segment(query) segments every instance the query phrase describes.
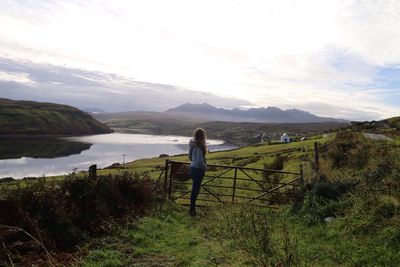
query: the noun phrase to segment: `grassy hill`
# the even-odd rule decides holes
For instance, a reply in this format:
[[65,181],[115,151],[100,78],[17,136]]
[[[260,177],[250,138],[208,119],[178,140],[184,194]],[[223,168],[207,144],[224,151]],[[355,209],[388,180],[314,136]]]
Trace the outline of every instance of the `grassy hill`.
[[27,101],[17,101],[6,99],[0,99],[0,135],[73,135],[96,134],[113,132],[110,128],[96,120],[88,114],[76,108],[69,106],[50,103],[46,103]]
[[[95,250],[87,250],[88,256],[83,259],[83,264],[87,266],[101,264],[107,259],[111,266],[125,265],[148,266],[164,265],[169,266],[353,266],[396,266],[400,259],[400,208],[399,188],[400,158],[396,156],[400,151],[399,146],[389,146],[384,142],[367,140],[362,134],[352,131],[345,131],[337,134],[306,141],[279,145],[257,144],[229,151],[217,152],[208,155],[208,162],[212,164],[240,165],[248,167],[262,168],[271,166],[279,155],[284,156],[283,171],[297,171],[300,163],[304,164],[306,181],[297,199],[290,204],[284,204],[275,210],[246,206],[217,205],[213,208],[200,208],[200,214],[195,220],[188,217],[186,208],[173,205],[155,209],[152,214],[141,219],[131,228],[124,228],[121,233],[113,235],[112,242],[99,247]],[[163,165],[165,159],[140,159],[128,165],[127,170],[156,178],[160,172],[154,171]],[[320,176],[318,180],[313,174],[313,141],[319,142],[320,153]],[[187,156],[183,155],[169,158],[175,160],[187,161]],[[105,174],[121,172],[121,170],[108,169],[100,171]],[[227,181],[219,186],[230,186],[232,181]],[[132,254],[119,251],[132,250]]]
[[[400,259],[400,169],[399,146],[367,139],[358,131],[346,130],[335,134],[312,137],[307,141],[287,144],[256,144],[229,151],[214,152],[207,155],[207,163],[263,168],[272,166],[278,158],[283,158],[283,171],[299,171],[299,163],[304,165],[305,183],[290,203],[281,204],[275,209],[262,208],[243,205],[217,205],[207,208],[199,208],[199,215],[194,219],[189,217],[186,208],[164,199],[149,208],[145,214],[134,213],[121,219],[112,213],[115,209],[130,206],[122,201],[132,199],[133,203],[143,203],[137,197],[142,190],[141,180],[159,181],[161,188],[164,180],[158,180],[160,169],[165,164],[165,158],[143,159],[127,164],[125,169],[110,168],[97,171],[102,178],[95,182],[82,178],[75,183],[70,175],[65,183],[60,183],[62,198],[68,197],[68,203],[47,197],[53,195],[53,191],[45,193],[29,190],[26,195],[20,190],[16,196],[26,203],[35,197],[43,210],[52,210],[50,218],[38,220],[38,224],[51,225],[50,230],[43,226],[40,230],[48,239],[55,238],[63,245],[67,240],[80,247],[68,254],[60,253],[59,263],[66,259],[65,265],[88,266],[396,266]],[[320,146],[320,174],[318,178],[313,174],[313,147],[315,140]],[[32,207],[21,205],[20,209],[35,218],[41,218],[42,211],[36,205]],[[98,220],[89,230],[79,228],[82,218],[92,222],[92,217],[86,218],[88,213]],[[32,261],[10,250],[10,254],[17,264],[25,260],[26,265],[32,265]],[[84,240],[68,240],[76,231],[95,232],[92,236],[79,233],[78,237],[85,236]],[[125,171],[140,180],[127,181],[118,179]],[[62,213],[77,205],[72,218],[77,218],[75,223]],[[187,155],[168,157],[172,160],[187,161]],[[121,185],[121,180],[134,187],[130,192],[125,184]],[[268,180],[260,174],[256,179],[264,179],[264,185],[268,185]],[[219,186],[229,186],[233,181],[221,182]],[[214,174],[223,170],[208,170],[207,174]],[[152,186],[143,197],[155,191]],[[276,177],[283,183],[286,177]],[[43,265],[49,260],[42,256]],[[3,262],[10,261],[4,255]],[[11,222],[21,223],[17,219]]]
[[392,136],[396,136],[400,135],[400,115],[399,117],[395,117],[383,120],[377,121],[354,122],[351,122],[351,126],[350,128],[356,131],[364,131],[376,133],[385,134]]

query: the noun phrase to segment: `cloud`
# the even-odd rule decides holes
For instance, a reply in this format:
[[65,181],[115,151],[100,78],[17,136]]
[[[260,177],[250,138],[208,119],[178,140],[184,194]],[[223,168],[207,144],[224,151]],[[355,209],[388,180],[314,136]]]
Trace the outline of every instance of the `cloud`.
[[93,72],[50,65],[30,63],[26,61],[17,61],[9,59],[0,58],[0,97],[16,99],[27,99],[60,103],[71,105],[81,108],[99,108],[106,111],[149,110],[164,111],[186,102],[200,103],[207,102],[217,106],[230,108],[249,104],[248,102],[232,98],[222,98],[211,94],[187,90],[179,87],[168,85],[143,82],[137,81],[113,74]]
[[[377,1],[373,0],[355,1],[296,1],[292,0],[272,1],[256,0],[252,1],[212,0],[195,1],[169,0],[128,1],[118,0],[108,2],[93,0],[84,1],[16,1],[6,0],[0,3],[0,56],[15,59],[29,59],[47,70],[41,76],[38,72],[31,80],[47,86],[64,85],[63,90],[79,93],[74,89],[66,89],[68,83],[72,87],[82,86],[93,95],[104,96],[104,87],[110,95],[131,95],[141,100],[134,87],[147,88],[144,84],[135,84],[130,81],[143,81],[152,84],[171,84],[170,90],[180,98],[178,87],[225,97],[241,98],[258,106],[279,106],[285,108],[310,108],[315,114],[336,116],[330,112],[339,111],[338,115],[348,118],[377,119],[400,114],[399,101],[400,80],[397,70],[400,64],[400,2],[395,0]],[[62,78],[63,74],[50,72],[50,66],[57,70],[56,66],[75,71]],[[155,94],[155,85],[148,89]],[[120,98],[123,103],[128,100]]]
[[0,71],[0,81],[7,82],[11,82],[20,83],[28,85],[34,85],[35,83],[34,81],[30,79],[28,74],[27,73],[11,72]]
[[358,55],[371,64],[380,66],[395,65],[400,65],[400,18],[398,15],[400,11],[400,2],[395,0],[381,1],[374,1],[347,1],[342,9],[337,19],[338,25],[342,30],[336,43]]
[[251,83],[245,84],[249,93],[257,96],[254,102],[259,106],[263,106],[267,102],[274,103],[278,106],[285,108],[297,108],[304,109],[322,116],[331,116],[356,120],[377,119],[399,115],[400,111],[399,106],[395,101],[400,101],[400,78],[397,74],[399,70],[388,67],[379,67],[369,64],[362,59],[348,52],[332,48],[318,51],[311,56],[279,58],[271,68],[263,65],[251,70]]

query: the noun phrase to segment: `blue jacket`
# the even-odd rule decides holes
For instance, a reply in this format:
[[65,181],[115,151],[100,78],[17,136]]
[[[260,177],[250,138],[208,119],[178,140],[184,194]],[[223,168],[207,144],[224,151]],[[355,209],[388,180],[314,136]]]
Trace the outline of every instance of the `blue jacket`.
[[200,147],[196,146],[194,141],[192,140],[190,140],[189,145],[189,151],[188,156],[191,161],[190,167],[200,168],[201,169],[206,170],[207,168],[206,161],[204,156],[203,149]]

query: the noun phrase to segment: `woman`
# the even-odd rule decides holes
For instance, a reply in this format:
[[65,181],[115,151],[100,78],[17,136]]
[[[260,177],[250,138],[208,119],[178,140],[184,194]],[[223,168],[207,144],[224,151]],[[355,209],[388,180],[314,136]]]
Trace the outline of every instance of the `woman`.
[[194,217],[196,213],[195,206],[196,201],[200,190],[202,180],[205,174],[207,168],[205,156],[207,152],[206,139],[206,133],[203,129],[199,128],[195,130],[193,139],[189,143],[189,158],[191,162],[189,172],[191,177],[193,181],[192,185],[192,189],[190,201],[190,207],[189,214]]

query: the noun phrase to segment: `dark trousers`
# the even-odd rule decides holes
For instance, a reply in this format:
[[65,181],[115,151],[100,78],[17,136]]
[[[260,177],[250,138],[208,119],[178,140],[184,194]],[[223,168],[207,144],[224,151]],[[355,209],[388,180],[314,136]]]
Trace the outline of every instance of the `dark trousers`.
[[191,177],[193,181],[192,185],[192,189],[190,201],[190,209],[193,210],[195,209],[196,202],[198,195],[200,191],[201,185],[202,180],[205,174],[205,172],[203,169],[194,167],[190,167],[189,172]]

